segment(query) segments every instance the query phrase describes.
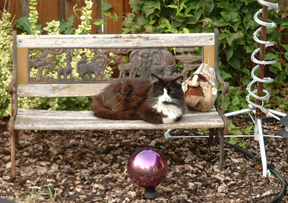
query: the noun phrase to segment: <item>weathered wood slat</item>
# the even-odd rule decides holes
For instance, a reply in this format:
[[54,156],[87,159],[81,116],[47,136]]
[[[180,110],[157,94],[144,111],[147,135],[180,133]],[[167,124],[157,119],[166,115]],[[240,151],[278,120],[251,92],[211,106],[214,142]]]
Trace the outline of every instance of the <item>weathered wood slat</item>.
[[108,81],[107,83],[102,83],[80,84],[19,84],[17,88],[17,95],[20,97],[67,97],[92,96],[96,95],[101,92],[101,90],[109,85]]
[[127,34],[91,35],[84,35],[86,36],[77,35],[17,35],[17,47],[19,48],[23,47],[34,48],[97,48],[139,48],[170,47],[180,47],[203,46],[210,46],[215,45],[214,34],[212,33],[191,33],[189,34],[143,34],[139,35],[135,34]]
[[91,111],[49,111],[45,110],[25,109],[18,109],[16,118],[15,123],[15,129],[18,130],[104,130],[145,129],[166,129],[173,128],[171,129],[204,128],[223,128],[224,124],[222,119],[220,115],[213,109],[208,112],[187,112],[183,117],[180,122],[173,123],[169,124],[152,124],[139,120],[114,120],[100,119],[93,116]]

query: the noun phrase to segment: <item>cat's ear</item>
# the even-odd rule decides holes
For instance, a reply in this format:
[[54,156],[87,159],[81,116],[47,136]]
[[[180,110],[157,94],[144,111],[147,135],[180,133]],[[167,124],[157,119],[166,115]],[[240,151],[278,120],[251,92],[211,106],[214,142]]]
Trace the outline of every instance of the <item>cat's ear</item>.
[[181,85],[183,81],[183,76],[182,75],[178,77],[173,80],[174,82],[180,84]]
[[156,75],[152,73],[151,72],[152,82],[153,83],[160,81],[161,81],[161,78]]

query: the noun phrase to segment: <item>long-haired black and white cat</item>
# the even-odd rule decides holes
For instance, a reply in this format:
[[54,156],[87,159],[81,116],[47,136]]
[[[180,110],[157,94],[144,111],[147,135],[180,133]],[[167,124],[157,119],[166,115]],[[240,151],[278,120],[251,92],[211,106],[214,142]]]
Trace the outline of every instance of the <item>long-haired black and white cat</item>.
[[183,76],[175,77],[171,78],[167,77],[159,77],[153,74],[153,80],[145,79],[124,79],[113,83],[103,90],[100,94],[95,96],[92,105],[92,110],[96,117],[108,119],[127,120],[143,120],[147,122],[156,124],[163,123],[168,123],[175,122],[181,119],[184,112],[185,103],[184,98],[184,94],[181,87]]

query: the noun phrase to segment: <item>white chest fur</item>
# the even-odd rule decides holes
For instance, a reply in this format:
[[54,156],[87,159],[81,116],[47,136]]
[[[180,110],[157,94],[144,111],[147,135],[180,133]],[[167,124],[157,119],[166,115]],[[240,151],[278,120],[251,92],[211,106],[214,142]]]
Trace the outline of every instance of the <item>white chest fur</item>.
[[178,117],[182,115],[182,109],[172,104],[166,103],[162,103],[165,102],[171,102],[171,98],[170,97],[167,93],[167,91],[168,90],[164,89],[164,93],[158,98],[158,102],[157,103],[153,105],[153,108],[157,110],[157,112],[164,114],[167,117],[163,117],[162,122],[165,123],[170,123],[175,121]]

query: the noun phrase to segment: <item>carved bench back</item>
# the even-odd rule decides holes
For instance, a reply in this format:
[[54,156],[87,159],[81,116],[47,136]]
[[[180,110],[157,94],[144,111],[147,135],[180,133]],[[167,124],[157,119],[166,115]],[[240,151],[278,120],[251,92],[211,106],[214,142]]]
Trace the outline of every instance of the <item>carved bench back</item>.
[[52,97],[87,96],[92,96],[99,93],[112,80],[120,78],[132,78],[136,77],[149,78],[151,73],[163,76],[170,76],[180,74],[186,77],[203,62],[208,64],[212,67],[217,68],[217,53],[218,33],[184,34],[166,34],[116,35],[42,35],[38,36],[24,35],[16,35],[14,32],[14,77],[17,82],[17,95],[21,97],[28,96]]

